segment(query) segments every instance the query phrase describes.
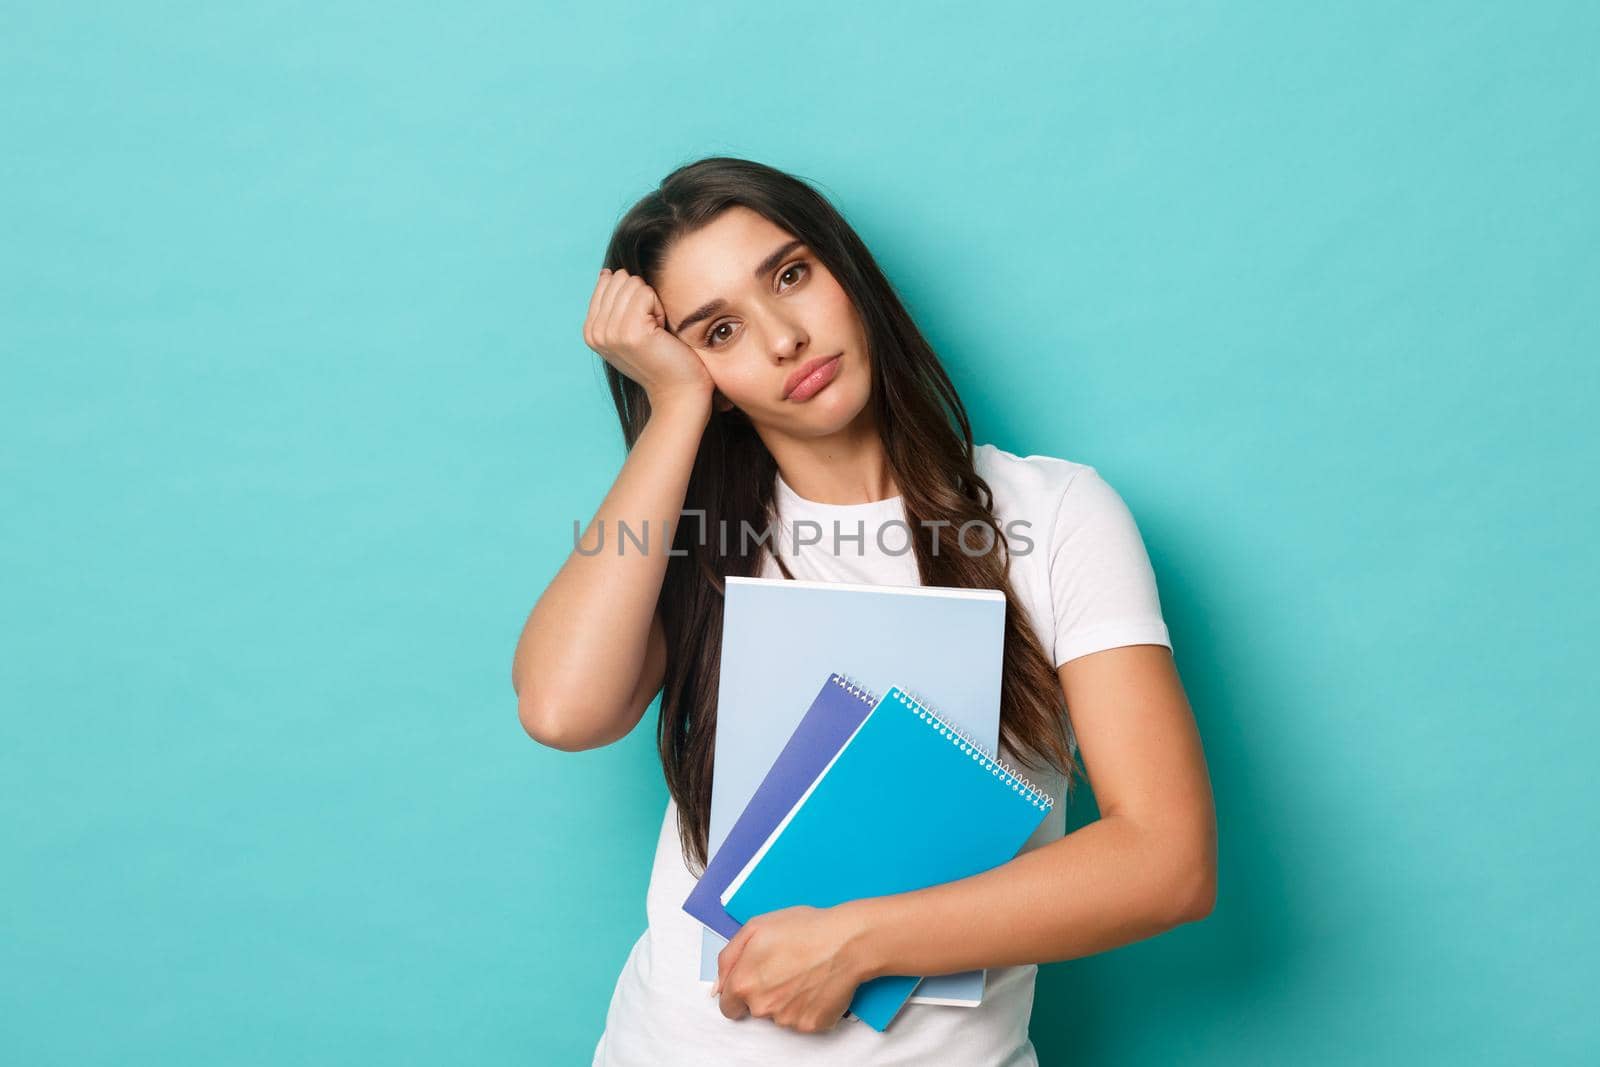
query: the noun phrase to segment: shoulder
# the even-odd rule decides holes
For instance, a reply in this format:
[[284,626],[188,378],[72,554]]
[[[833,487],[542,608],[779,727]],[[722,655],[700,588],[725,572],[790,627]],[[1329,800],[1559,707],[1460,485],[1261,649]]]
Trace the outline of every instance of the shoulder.
[[1125,501],[1092,464],[1046,455],[1018,455],[987,443],[974,448],[974,467],[994,492],[994,510],[999,521],[1023,519],[1053,545],[1078,537],[1102,535],[1127,538],[1136,527]]
[[994,494],[996,507],[1004,507],[1010,511],[1043,511],[1055,513],[1075,481],[1099,479],[1095,468],[1087,464],[1063,458],[1033,454],[1022,456],[988,443],[975,446],[973,454],[975,470],[989,485]]

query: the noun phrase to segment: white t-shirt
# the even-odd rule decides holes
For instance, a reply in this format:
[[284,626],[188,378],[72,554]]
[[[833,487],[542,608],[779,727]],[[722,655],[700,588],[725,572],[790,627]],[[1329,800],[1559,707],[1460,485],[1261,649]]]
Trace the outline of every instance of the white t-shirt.
[[[908,1003],[882,1034],[854,1019],[843,1019],[824,1034],[801,1034],[759,1017],[727,1020],[699,977],[702,926],[681,908],[695,881],[680,852],[676,804],[668,799],[646,898],[648,928],[633,946],[616,985],[593,1062],[598,1067],[717,1067],[786,1065],[923,1064],[994,1067],[1038,1064],[1028,1033],[1037,965],[990,968],[981,1005],[966,1007]],[[1132,516],[1119,494],[1091,466],[1044,456],[1020,457],[987,444],[974,448],[974,467],[993,490],[995,516],[1012,549],[1011,582],[1054,666],[1108,648],[1136,644],[1171,646],[1149,558]],[[921,585],[913,552],[907,550],[904,528],[875,533],[886,522],[906,523],[900,497],[854,505],[830,505],[804,500],[779,475],[775,488],[781,554],[796,579],[884,585]],[[1048,769],[1028,776],[1059,801],[1022,849],[1026,851],[1064,836],[1064,778]],[[955,527],[940,528],[941,551],[954,550]],[[966,541],[976,552],[988,543],[974,527]],[[769,557],[762,576],[783,577]]]

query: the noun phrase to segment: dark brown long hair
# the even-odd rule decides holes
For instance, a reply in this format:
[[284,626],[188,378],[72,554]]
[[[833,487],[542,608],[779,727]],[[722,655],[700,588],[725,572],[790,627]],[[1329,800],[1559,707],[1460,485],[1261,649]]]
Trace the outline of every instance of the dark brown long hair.
[[[1020,762],[1032,768],[1047,764],[1066,775],[1069,793],[1078,774],[1075,737],[1056,674],[1009,582],[1009,549],[993,511],[992,492],[974,468],[972,434],[966,411],[942,365],[858,235],[828,201],[803,180],[763,164],[729,157],[708,157],[674,170],[618,222],[607,249],[604,267],[629,271],[653,287],[671,244],[735,204],[753,210],[806,244],[849,294],[865,326],[872,377],[870,400],[895,483],[899,488],[923,585],[1002,590],[1007,602],[1002,672],[1001,739]],[[669,790],[678,807],[681,843],[686,859],[697,869],[706,864],[719,681],[724,577],[759,575],[765,546],[735,532],[764,529],[772,508],[776,463],[747,416],[737,408],[713,414],[701,442],[687,487],[684,509],[703,511],[705,518],[679,524],[667,565],[658,607],[668,648],[658,728],[658,746]],[[649,419],[649,400],[641,387],[606,362],[605,373],[629,450]],[[933,550],[936,520],[948,520],[950,531],[976,519],[994,531],[988,555]],[[700,531],[726,529],[731,532],[725,552],[719,536],[700,536]],[[773,556],[785,577],[794,578],[781,558]]]

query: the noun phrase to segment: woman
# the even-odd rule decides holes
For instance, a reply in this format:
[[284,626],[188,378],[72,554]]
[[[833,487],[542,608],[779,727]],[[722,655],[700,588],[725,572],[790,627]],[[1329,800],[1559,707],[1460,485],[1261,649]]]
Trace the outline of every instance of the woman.
[[[647,896],[648,927],[625,962],[595,1054],[595,1064],[1035,1064],[1028,1028],[1037,964],[1100,952],[1208,915],[1215,895],[1215,819],[1202,749],[1174,663],[1147,552],[1124,502],[1090,465],[974,445],[965,410],[943,368],[857,235],[828,202],[802,181],[756,162],[714,157],[677,169],[618,223],[591,299],[582,336],[603,359],[629,455],[580,543],[532,609],[512,667],[522,725],[540,743],[574,752],[625,737],[660,692],[658,744],[670,795]],[[1007,594],[1000,751],[1059,799],[1070,791],[1080,750],[1102,815],[1068,836],[1060,803],[1015,860],[980,875],[911,893],[760,915],[720,952],[713,994],[699,982],[700,930],[681,905],[706,861],[724,578],[730,575],[1001,589]],[[975,1008],[908,1003],[884,1034],[842,1016],[857,984],[877,974],[940,974],[989,968],[983,1002]],[[904,541],[874,535],[888,521],[909,527],[912,551],[893,553]],[[801,519],[843,531],[830,539],[792,536]],[[620,522],[647,537],[590,548]],[[993,537],[953,536],[977,522]]]

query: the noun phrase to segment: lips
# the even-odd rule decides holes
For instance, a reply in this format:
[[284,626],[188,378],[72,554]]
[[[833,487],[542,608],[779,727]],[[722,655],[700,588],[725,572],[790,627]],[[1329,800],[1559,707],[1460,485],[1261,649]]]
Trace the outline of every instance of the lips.
[[[836,363],[842,356],[842,353],[831,356],[818,358],[808,361],[791,374],[784,384],[784,399],[804,399],[831,379],[838,367],[828,365]],[[824,371],[814,388],[806,381],[820,370]],[[806,388],[800,389],[802,383],[806,383]],[[795,395],[798,388],[801,395]]]

